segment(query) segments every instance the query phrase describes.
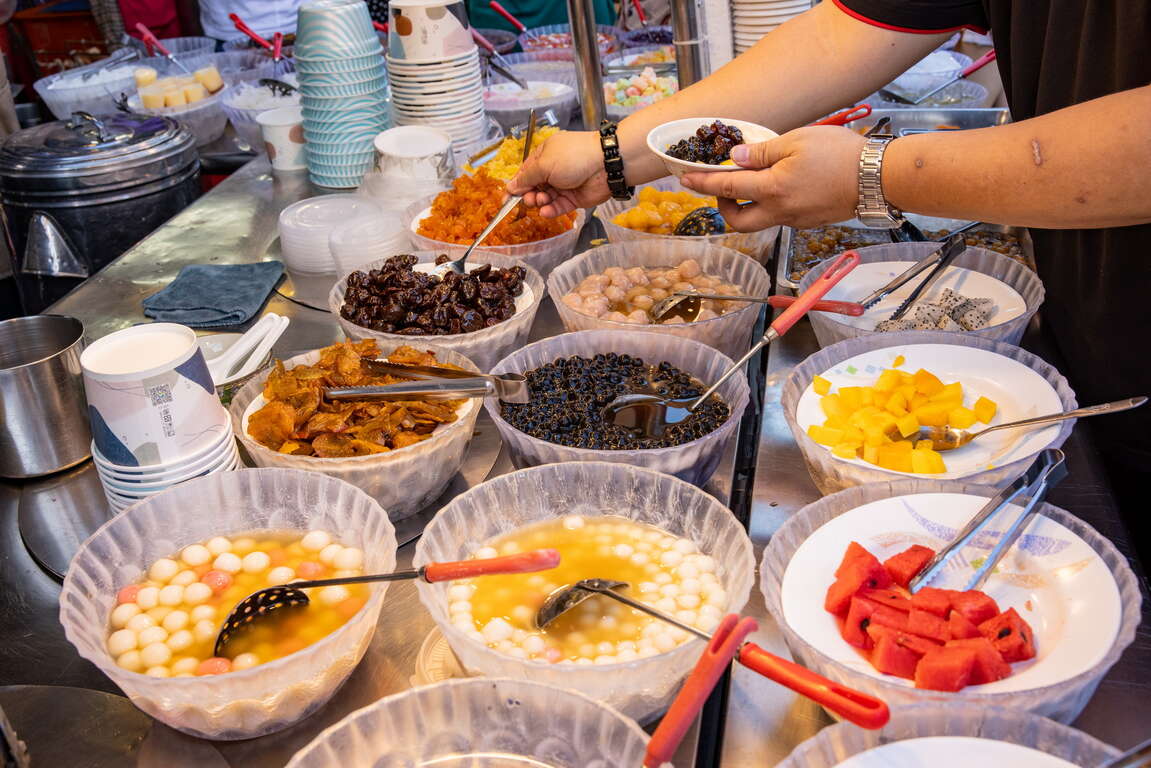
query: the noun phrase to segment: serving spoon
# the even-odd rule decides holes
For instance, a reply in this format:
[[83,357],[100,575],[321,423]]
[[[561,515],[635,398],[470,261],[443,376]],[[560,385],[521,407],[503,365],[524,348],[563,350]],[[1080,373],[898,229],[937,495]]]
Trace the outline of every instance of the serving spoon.
[[1118,401],[1076,409],[1071,411],[1049,414],[991,426],[974,432],[948,427],[921,426],[913,438],[901,438],[899,439],[931,440],[933,449],[937,451],[949,451],[965,446],[973,440],[985,435],[999,430],[1028,427],[1060,422],[1067,420],[1120,412],[1141,406],[1149,399],[1145,396],[1138,396]]
[[560,563],[560,553],[553,549],[540,549],[507,556],[442,563],[429,563],[417,569],[396,571],[389,573],[306,581],[295,581],[287,584],[260,589],[240,601],[225,619],[214,645],[214,656],[221,656],[226,645],[236,632],[266,618],[274,612],[284,608],[306,606],[310,601],[304,589],[355,584],[421,579],[429,583],[466,579],[479,576],[536,572],[553,569]]
[[[787,308],[798,301],[797,297],[778,295],[763,297],[703,293],[695,291],[676,291],[667,297],[656,302],[649,311],[653,323],[660,323],[672,317],[678,316],[686,323],[694,322],[702,310],[702,300],[706,299],[749,302],[768,304],[774,308]],[[865,311],[862,304],[852,302],[830,301],[817,301],[809,311],[821,311],[860,317]]]
[[618,396],[601,409],[601,416],[604,422],[624,427],[644,436],[660,438],[668,427],[686,420],[715,393],[724,382],[739,370],[760,350],[785,333],[833,287],[861,262],[858,252],[851,250],[840,255],[831,266],[820,275],[797,300],[774,320],[766,333],[750,350],[724,373],[698,398],[693,401],[689,399],[674,400],[662,395],[646,393],[631,393]]
[[[822,705],[831,711],[864,728],[881,728],[889,718],[889,709],[883,701],[830,680],[806,668],[768,652],[754,643],[748,642],[739,646],[738,659],[742,665]],[[594,595],[602,595],[670,624],[709,643],[713,640],[712,636],[645,603],[620,594],[616,591],[630,586],[625,582],[592,577],[557,589],[550,594],[537,613],[535,620],[537,628],[544,629],[557,618]]]

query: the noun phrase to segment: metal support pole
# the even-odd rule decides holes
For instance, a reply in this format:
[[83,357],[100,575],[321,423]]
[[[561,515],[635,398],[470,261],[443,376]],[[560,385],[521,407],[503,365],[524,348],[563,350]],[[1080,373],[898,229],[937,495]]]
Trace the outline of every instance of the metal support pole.
[[705,44],[701,31],[700,17],[701,13],[700,0],[670,0],[673,34],[677,62],[679,85],[681,90],[691,85],[707,76],[709,68]]
[[600,122],[606,115],[603,91],[602,76],[593,5],[592,0],[567,0],[567,4],[576,66],[578,96],[581,104],[584,128],[590,130],[598,129]]

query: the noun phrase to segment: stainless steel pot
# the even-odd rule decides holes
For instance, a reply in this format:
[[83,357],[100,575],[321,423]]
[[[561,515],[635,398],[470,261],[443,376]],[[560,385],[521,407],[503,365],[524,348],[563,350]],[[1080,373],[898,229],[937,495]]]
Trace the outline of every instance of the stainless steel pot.
[[89,457],[91,439],[80,362],[83,345],[83,324],[75,318],[55,315],[37,315],[0,322],[0,477],[25,478],[50,474],[78,464]]

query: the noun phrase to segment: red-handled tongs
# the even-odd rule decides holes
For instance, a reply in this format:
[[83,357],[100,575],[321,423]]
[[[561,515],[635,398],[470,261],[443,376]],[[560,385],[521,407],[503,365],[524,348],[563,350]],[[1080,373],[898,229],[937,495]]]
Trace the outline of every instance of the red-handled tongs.
[[859,119],[869,116],[872,112],[872,108],[870,104],[861,104],[828,116],[810,125],[817,126],[826,125],[841,126]]
[[262,37],[253,30],[235,13],[230,13],[229,18],[233,23],[236,29],[247,36],[259,45],[269,51],[273,51],[273,44]]
[[135,26],[147,46],[156,50],[170,62],[187,74],[192,74],[190,70],[173,55],[156,37],[147,26],[142,23],[137,23]]
[[647,28],[648,24],[646,14],[642,6],[641,0],[632,0],[632,3],[636,11],[638,17],[643,28]]
[[518,30],[522,34],[528,28],[501,5],[497,0],[490,0],[489,7],[502,16]]

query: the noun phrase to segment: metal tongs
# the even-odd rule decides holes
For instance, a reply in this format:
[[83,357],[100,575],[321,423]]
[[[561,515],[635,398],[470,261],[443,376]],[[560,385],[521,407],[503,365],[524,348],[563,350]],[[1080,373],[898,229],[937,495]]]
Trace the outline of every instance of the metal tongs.
[[887,296],[929,269],[935,268],[900,306],[890,319],[899,319],[924,292],[941,277],[947,266],[961,253],[966,249],[965,235],[958,231],[948,237],[943,246],[933,252],[916,264],[858,302],[866,309],[870,309]]
[[362,363],[375,374],[402,376],[414,380],[390,385],[337,388],[325,388],[322,395],[328,400],[387,400],[398,401],[418,399],[436,401],[472,398],[496,397],[503,402],[524,403],[530,401],[526,379],[520,374],[485,374],[436,366],[402,365],[379,360],[366,360]]
[[489,68],[515,84],[525,91],[530,90],[527,82],[513,73],[511,63],[500,54],[489,40],[473,27],[471,33],[474,40],[480,47],[487,51]]
[[1037,512],[1037,508],[1049,489],[1063,480],[1068,475],[1064,453],[1058,449],[1045,449],[1023,475],[993,498],[971,519],[950,544],[938,552],[909,584],[908,589],[913,594],[933,580],[946,566],[952,557],[970,543],[995,516],[1018,498],[1030,496],[1020,515],[1003,532],[991,552],[975,571],[964,590],[979,589],[1020,535]]
[[114,52],[102,61],[96,63],[81,73],[81,81],[86,81],[95,76],[111,68],[140,58],[140,53],[137,49],[129,47],[124,47]]

